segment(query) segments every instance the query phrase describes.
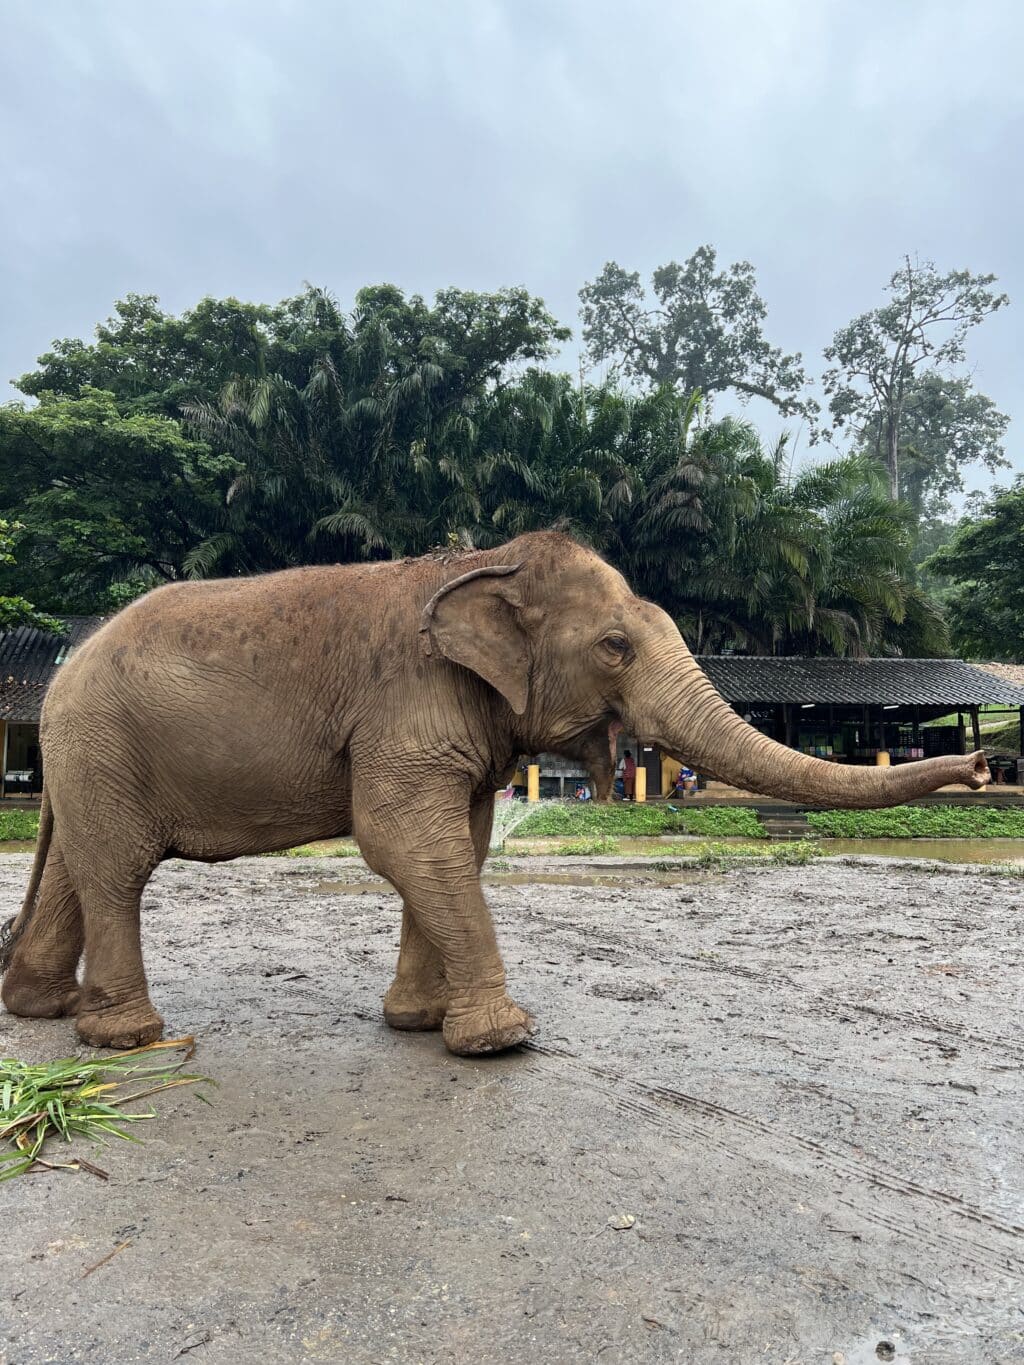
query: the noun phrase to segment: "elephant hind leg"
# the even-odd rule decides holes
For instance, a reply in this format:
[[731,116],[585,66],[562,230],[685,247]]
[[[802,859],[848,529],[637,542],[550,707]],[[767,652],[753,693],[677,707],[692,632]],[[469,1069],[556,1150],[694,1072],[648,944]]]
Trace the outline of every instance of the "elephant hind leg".
[[436,1030],[442,1028],[448,1002],[448,987],[441,954],[419,928],[408,906],[403,905],[400,953],[395,977],[384,997],[384,1017],[389,1026],[398,1030],[419,1031]]
[[76,1014],[80,995],[76,972],[83,945],[83,927],[81,907],[77,893],[70,880],[58,838],[54,835],[50,845],[34,911],[28,925],[16,946],[0,990],[0,996],[9,1013],[25,1017],[52,1018]]

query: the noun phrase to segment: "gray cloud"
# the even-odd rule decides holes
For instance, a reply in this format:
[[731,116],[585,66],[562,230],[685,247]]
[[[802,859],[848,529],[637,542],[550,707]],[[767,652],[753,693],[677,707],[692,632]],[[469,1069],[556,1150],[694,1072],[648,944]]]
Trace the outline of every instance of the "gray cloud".
[[[610,258],[643,271],[710,240],[725,258],[753,260],[767,301],[771,338],[821,371],[821,349],[837,326],[881,300],[882,286],[906,250],[951,266],[995,271],[1017,304],[985,325],[972,346],[976,383],[1014,417],[1009,452],[1021,466],[1023,281],[1021,247],[1024,92],[1017,73],[1024,13],[1014,0],[914,0],[841,6],[810,0],[732,0],[699,10],[664,0],[621,6],[602,0],[379,1],[374,7],[318,0],[156,0],[9,0],[0,17],[0,382],[25,371],[55,335],[86,335],[127,290],[157,292],[167,308],[184,308],[205,293],[274,300],[314,280],[348,301],[360,284],[387,279],[427,294],[449,282],[479,289],[523,282],[575,325],[577,288]],[[778,424],[772,413],[751,411],[770,436]]]

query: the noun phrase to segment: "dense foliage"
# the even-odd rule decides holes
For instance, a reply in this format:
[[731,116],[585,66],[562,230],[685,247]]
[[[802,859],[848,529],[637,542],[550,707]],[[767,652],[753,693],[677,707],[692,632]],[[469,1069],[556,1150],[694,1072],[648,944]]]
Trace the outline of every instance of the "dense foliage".
[[950,541],[926,561],[927,570],[950,581],[954,585],[945,605],[956,647],[969,657],[1018,661],[1024,654],[1024,479],[1018,479],[1011,489],[996,490],[991,498],[978,503],[955,531]]
[[[965,331],[1002,302],[985,278],[921,267],[899,287],[936,313],[935,343],[896,342],[894,306],[865,315],[837,338],[830,377],[834,419],[856,427],[851,453],[794,475],[784,440],[766,450],[750,425],[706,406],[716,392],[765,396],[783,413],[813,412],[799,355],[785,355],[765,339],[765,310],[749,263],[719,268],[712,248],[654,272],[655,307],[646,307],[639,278],[611,265],[582,291],[584,338],[593,356],[615,361],[621,379],[588,386],[545,368],[569,333],[523,288],[481,293],[446,288],[431,303],[386,284],[361,290],[350,313],[317,288],[272,306],[210,299],[175,317],[149,296],[130,295],[89,342],[65,338],[18,382],[31,403],[0,406],[0,517],[22,527],[16,563],[0,546],[0,602],[28,597],[49,613],[107,611],[156,584],[190,576],[249,574],[302,564],[400,557],[443,547],[493,546],[521,532],[558,525],[596,547],[677,619],[695,649],[785,653],[944,653],[946,630],[916,567],[932,544],[919,519],[944,510],[964,462],[998,463],[1005,419],[961,377],[939,376],[934,365],[963,357]],[[902,500],[891,498],[883,408],[860,392],[857,366],[882,362],[897,343],[906,373],[898,386]]]
[[[20,626],[31,626],[58,633],[62,628],[61,623],[37,609],[21,595],[0,594],[0,631],[7,631]],[[19,523],[0,518],[0,565],[10,568],[15,565],[14,547],[24,527]]]
[[39,820],[39,811],[35,809],[13,809],[0,810],[0,842],[35,840],[38,834]]

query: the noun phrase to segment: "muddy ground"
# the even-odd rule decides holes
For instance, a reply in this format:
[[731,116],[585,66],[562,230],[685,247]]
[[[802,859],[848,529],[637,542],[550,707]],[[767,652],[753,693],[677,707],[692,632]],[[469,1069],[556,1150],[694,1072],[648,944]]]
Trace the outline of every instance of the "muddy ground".
[[[487,1061],[451,1058],[436,1035],[394,1035],[381,1024],[380,1001],[397,953],[398,901],[380,885],[325,886],[371,880],[359,864],[339,859],[260,859],[206,869],[175,862],[162,868],[146,896],[145,937],[153,994],[172,1031],[199,1036],[198,1065],[220,1083],[211,1109],[186,1090],[163,1095],[144,1144],[92,1152],[112,1177],[48,1173],[0,1184],[0,1360],[16,1365],[47,1361],[331,1362],[678,1361],[720,1365],[1024,1360],[1024,1175],[1021,1068],[1024,1057],[1020,882],[976,872],[876,863],[694,873],[678,884],[649,884],[625,869],[618,885],[498,884],[489,888],[515,993],[536,1012],[542,1031],[529,1049]],[[41,1060],[73,1050],[70,1022],[29,1023],[1,1015],[0,1053]],[[0,861],[0,906],[17,903],[29,860]]]

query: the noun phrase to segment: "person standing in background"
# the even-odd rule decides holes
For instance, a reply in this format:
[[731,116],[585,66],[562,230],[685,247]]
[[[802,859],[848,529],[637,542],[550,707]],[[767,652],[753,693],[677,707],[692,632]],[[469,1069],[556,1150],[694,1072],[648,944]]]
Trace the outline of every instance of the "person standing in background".
[[624,753],[623,764],[623,778],[624,800],[635,800],[636,764],[631,752],[628,748]]

